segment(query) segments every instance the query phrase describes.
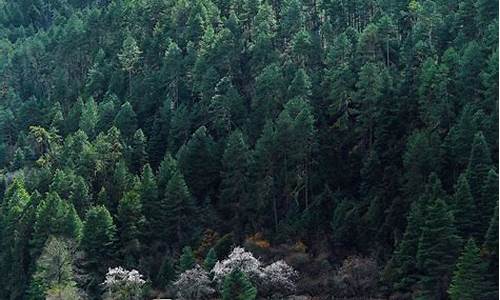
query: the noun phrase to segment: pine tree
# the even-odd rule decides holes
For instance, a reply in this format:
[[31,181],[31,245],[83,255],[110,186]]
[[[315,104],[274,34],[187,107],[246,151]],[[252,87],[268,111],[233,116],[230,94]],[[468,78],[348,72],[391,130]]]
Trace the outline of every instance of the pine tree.
[[462,238],[466,239],[472,236],[477,236],[478,220],[477,209],[474,203],[467,180],[465,174],[462,174],[459,178],[455,188],[455,193],[453,197],[454,202],[451,207],[452,209],[456,227],[459,234]]
[[37,258],[50,235],[54,235],[78,241],[80,238],[82,227],[82,223],[75,210],[72,204],[62,200],[57,193],[53,192],[47,195],[37,207],[36,216],[33,235],[31,241],[32,246],[31,250],[33,257]]
[[178,273],[181,273],[187,270],[191,269],[195,266],[196,262],[194,254],[191,248],[192,247],[187,246],[182,249],[182,253],[179,260],[179,264],[177,269]]
[[499,227],[498,222],[498,199],[497,204],[487,232],[485,238],[485,240],[482,246],[487,262],[487,278],[489,286],[489,291],[485,294],[485,298],[489,296],[492,300],[498,298],[498,286],[499,278],[498,280],[499,258],[498,252],[499,247],[498,230]]
[[104,275],[108,266],[112,264],[114,257],[114,248],[116,240],[116,227],[108,210],[103,206],[96,206],[90,208],[87,213],[83,228],[83,231],[81,243],[81,249],[85,251],[86,259],[86,268],[89,272]]
[[217,167],[218,169],[218,160],[215,151],[215,145],[213,139],[208,133],[206,127],[202,126],[195,131],[186,145],[181,150],[179,154],[179,166],[185,178],[190,190],[195,198],[200,201],[213,194],[214,188],[218,180]]
[[85,132],[89,137],[93,138],[95,135],[96,131],[95,131],[99,117],[98,114],[98,108],[96,102],[91,96],[84,105],[79,122],[79,128]]
[[121,52],[117,55],[122,66],[122,69],[128,73],[129,87],[129,95],[131,92],[130,86],[131,84],[131,78],[136,66],[140,59],[142,52],[138,46],[136,41],[132,35],[128,34],[126,38],[124,39]]
[[473,239],[469,239],[461,255],[458,259],[448,292],[452,300],[466,300],[485,299],[486,292],[487,292],[485,284],[486,265],[485,265],[480,256],[480,251]]
[[416,259],[419,240],[421,233],[421,227],[423,224],[423,217],[422,212],[418,204],[414,203],[411,207],[407,219],[407,225],[404,233],[402,239],[397,246],[392,259],[392,264],[395,269],[394,280],[395,284],[394,285],[396,289],[406,291],[410,290],[414,284],[418,281],[418,269],[416,263]]
[[484,202],[483,201],[484,207],[484,211],[487,212],[484,216],[488,216],[488,217],[492,216],[495,209],[495,205],[499,198],[498,193],[499,188],[498,186],[499,182],[499,178],[497,172],[493,169],[489,169],[486,179],[482,187],[481,192],[481,198]]
[[27,229],[31,230],[26,224],[26,220],[19,217],[24,210],[26,219],[35,217],[26,209],[32,204],[32,197],[26,190],[23,178],[15,178],[5,192],[2,204],[0,218],[0,270],[4,275],[0,280],[0,298],[8,299],[12,298],[21,297],[25,289],[27,271],[24,263],[24,253],[29,250],[28,245],[28,240]]
[[194,202],[182,175],[178,172],[176,172],[169,181],[165,191],[164,199],[161,208],[163,209],[159,213],[163,214],[164,233],[163,238],[172,241],[176,241],[182,244],[183,243],[189,241],[193,236],[195,225],[194,218],[196,218],[196,209]]
[[225,219],[229,221],[228,225],[234,230],[239,231],[245,222],[243,222],[243,218],[248,217],[248,208],[251,204],[249,202],[251,198],[249,194],[250,190],[250,164],[251,162],[250,151],[245,141],[241,131],[237,130],[232,133],[228,139],[222,160],[222,168],[221,175],[222,179],[220,191],[220,206],[225,212]]
[[425,220],[421,229],[416,258],[417,266],[421,273],[419,277],[419,283],[422,287],[421,294],[427,297],[439,299],[444,296],[445,289],[447,285],[446,281],[453,268],[457,254],[457,250],[460,246],[461,240],[456,234],[456,230],[453,223],[453,217],[444,201],[436,197],[426,209]]
[[288,94],[289,98],[296,98],[294,97],[300,98],[306,100],[310,95],[311,97],[311,82],[308,75],[307,74],[304,69],[300,68],[301,69],[298,69],[288,89]]
[[149,164],[146,164],[143,169],[139,189],[139,193],[141,201],[146,222],[145,226],[146,228],[146,234],[148,242],[152,242],[153,240],[157,240],[157,235],[161,230],[162,226],[161,222],[161,218],[158,218],[158,214],[160,211],[160,205],[158,195],[158,189],[155,177],[151,168]]
[[[488,174],[492,166],[492,163],[489,148],[482,133],[480,132],[475,135],[470,156],[467,172],[467,177],[472,195],[474,199],[477,208],[480,215],[487,216],[491,216],[492,203],[487,203],[488,199],[482,197],[482,189],[487,180]],[[486,222],[482,222],[480,228],[478,228],[479,232],[485,233],[488,225]]]
[[228,275],[223,281],[222,294],[222,300],[252,300],[256,298],[257,291],[245,274],[237,269],[236,269]]
[[214,248],[210,248],[205,258],[203,265],[204,269],[208,272],[210,272],[215,265],[217,261],[217,256],[216,252]]
[[117,218],[119,227],[121,247],[121,251],[123,254],[126,266],[130,268],[137,268],[139,259],[141,254],[141,245],[140,240],[145,220],[143,215],[140,195],[137,191],[131,190],[124,194],[123,198],[119,202]]
[[73,183],[71,185],[71,192],[69,198],[70,201],[73,205],[80,216],[84,216],[87,210],[91,204],[91,198],[88,186],[83,177],[79,176],[75,176]]
[[134,134],[131,143],[130,167],[131,171],[135,174],[139,173],[144,165],[148,160],[148,156],[146,152],[147,141],[145,136],[142,130],[138,129]]
[[163,103],[160,109],[153,122],[153,126],[152,131],[148,145],[148,153],[150,157],[150,161],[153,166],[158,166],[166,151],[168,145],[170,141],[170,131],[172,115],[172,103],[169,97]]
[[158,187],[160,191],[160,192],[164,192],[165,189],[173,175],[178,171],[178,166],[177,161],[171,156],[170,152],[166,152],[162,161],[160,164],[158,171]]
[[156,283],[159,287],[164,288],[165,288],[173,282],[176,277],[176,271],[174,267],[174,263],[170,257],[169,256],[165,256],[165,257],[159,271],[156,279]]
[[133,134],[137,129],[137,119],[136,114],[129,102],[125,102],[120,108],[114,120],[114,124],[120,131],[123,136],[127,138],[132,138]]

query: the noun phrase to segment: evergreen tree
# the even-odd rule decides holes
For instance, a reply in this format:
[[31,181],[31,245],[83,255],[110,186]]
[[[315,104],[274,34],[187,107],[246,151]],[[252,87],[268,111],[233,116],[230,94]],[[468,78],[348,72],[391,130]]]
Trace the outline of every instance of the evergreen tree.
[[164,259],[159,272],[157,276],[156,281],[157,285],[162,288],[165,288],[173,282],[176,276],[176,273],[172,259],[168,256],[167,255]]
[[176,270],[180,273],[184,272],[184,271],[192,269],[195,266],[196,262],[194,254],[191,248],[192,247],[187,246],[182,249],[182,253],[179,260],[178,270]]
[[160,164],[158,171],[158,186],[160,190],[160,191],[164,191],[168,183],[172,177],[178,170],[178,166],[177,162],[172,156],[169,152],[166,152],[162,161]]
[[235,299],[240,300],[252,300],[256,298],[257,292],[256,288],[252,284],[247,277],[242,271],[236,269],[224,278],[222,290],[222,299],[225,300]]
[[416,258],[418,268],[422,274],[419,277],[419,283],[422,287],[421,294],[428,297],[437,299],[443,297],[446,289],[448,276],[451,272],[457,256],[461,241],[456,234],[456,230],[453,223],[453,217],[444,201],[438,198],[432,201],[426,209],[426,213],[423,225],[421,228],[421,235],[419,239]]
[[485,296],[487,291],[485,284],[486,265],[485,265],[480,256],[480,251],[473,239],[469,239],[461,255],[458,259],[448,292],[452,300],[464,299],[468,299],[472,300],[477,299],[486,299]]
[[188,142],[179,152],[179,166],[193,195],[197,200],[202,201],[206,197],[212,195],[218,181],[217,171],[218,165],[218,160],[215,151],[215,145],[213,140],[207,131],[206,127],[202,126],[195,131]]
[[97,124],[99,116],[98,115],[98,108],[96,102],[91,96],[84,105],[79,122],[79,128],[85,132],[91,138],[95,136],[95,131]]
[[[83,232],[81,242],[81,249],[85,251],[86,259],[86,269],[93,274],[97,274],[101,276],[105,274],[107,267],[111,265],[113,261],[115,251],[116,233],[116,227],[108,210],[103,206],[96,206],[90,208],[87,213],[83,228]],[[99,282],[94,281],[92,285],[96,286]]]
[[121,251],[123,254],[126,266],[132,268],[136,268],[138,265],[139,258],[141,254],[141,247],[140,240],[145,220],[143,215],[140,195],[137,191],[131,190],[124,194],[123,198],[119,202],[117,218],[119,227],[121,247]]
[[163,213],[164,237],[171,241],[176,241],[180,243],[187,242],[193,235],[195,227],[196,209],[193,200],[182,175],[178,172],[176,172],[169,181],[165,191],[164,199],[161,207],[162,211],[157,213]]
[[217,261],[217,255],[214,248],[210,248],[205,258],[203,265],[204,269],[208,272],[210,272],[215,265]]
[[83,177],[79,176],[75,176],[73,183],[71,185],[71,191],[69,197],[70,202],[71,202],[80,216],[84,216],[86,211],[91,204],[91,198],[89,188]]
[[392,264],[394,267],[394,278],[390,279],[395,281],[395,289],[407,291],[411,289],[414,284],[418,281],[418,274],[419,272],[417,267],[416,260],[418,245],[421,232],[421,227],[423,224],[423,217],[422,212],[418,204],[414,203],[411,208],[407,218],[407,225],[404,233],[402,239],[397,246],[392,259]]
[[453,197],[454,201],[452,206],[452,209],[456,227],[459,234],[462,238],[466,239],[472,236],[477,236],[478,223],[479,217],[477,214],[477,209],[474,203],[467,180],[465,174],[462,174],[459,178],[455,188],[455,193]]
[[134,174],[138,174],[141,170],[141,169],[148,160],[148,156],[146,152],[147,141],[145,136],[142,130],[138,129],[134,134],[131,143],[131,149],[130,162],[131,160],[130,169]]
[[485,240],[482,247],[484,253],[487,260],[487,271],[486,275],[490,289],[486,292],[484,296],[492,298],[498,298],[498,274],[497,270],[499,269],[498,261],[499,262],[498,248],[499,243],[498,236],[498,219],[498,200],[497,205],[494,211],[493,217],[491,219],[489,227],[485,237]]
[[220,206],[226,212],[224,219],[230,220],[229,227],[238,232],[245,222],[242,219],[249,214],[248,208],[251,204],[250,190],[250,166],[251,162],[250,151],[245,141],[241,131],[237,130],[232,133],[228,139],[222,160],[222,179],[220,191]]
[[169,98],[164,101],[157,116],[156,115],[153,124],[152,133],[148,145],[148,153],[150,157],[151,165],[156,166],[159,164],[165,153],[170,140],[170,131],[172,115],[172,103]]
[[161,232],[162,225],[161,222],[161,218],[158,218],[158,214],[160,211],[160,204],[158,196],[158,189],[156,179],[151,168],[149,164],[146,164],[143,169],[141,179],[140,185],[138,190],[140,197],[145,218],[146,235],[150,242],[156,239],[158,233]]
[[78,241],[80,238],[82,227],[82,223],[75,210],[72,204],[62,200],[57,193],[53,192],[48,194],[42,202],[38,205],[36,213],[36,218],[34,226],[34,230],[31,242],[32,247],[31,250],[33,257],[37,258],[50,235],[54,235]]
[[[470,156],[467,172],[467,177],[472,195],[474,199],[480,215],[487,216],[491,216],[491,209],[494,204],[492,203],[487,203],[488,199],[483,197],[482,193],[482,189],[487,180],[488,174],[491,168],[492,164],[489,148],[482,133],[480,132],[475,135]],[[488,225],[486,222],[482,222],[478,231],[485,233]]]
[[132,138],[133,134],[137,129],[137,119],[136,114],[129,102],[125,102],[120,108],[114,120],[114,124],[120,131],[123,136],[127,138]]

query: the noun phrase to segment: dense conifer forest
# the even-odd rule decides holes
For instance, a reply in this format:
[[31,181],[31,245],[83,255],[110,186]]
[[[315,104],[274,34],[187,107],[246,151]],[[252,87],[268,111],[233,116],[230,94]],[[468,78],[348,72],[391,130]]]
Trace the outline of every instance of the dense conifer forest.
[[151,299],[155,297],[182,299],[418,299],[485,300],[498,298],[498,0],[10,0],[0,0],[0,275],[0,300]]

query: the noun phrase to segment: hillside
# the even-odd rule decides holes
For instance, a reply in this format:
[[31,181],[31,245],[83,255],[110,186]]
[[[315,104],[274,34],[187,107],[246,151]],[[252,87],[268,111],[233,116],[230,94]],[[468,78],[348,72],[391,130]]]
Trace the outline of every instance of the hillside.
[[401,299],[494,299],[498,298],[498,0],[2,0],[0,4],[0,269],[0,299],[143,299],[179,297],[186,299],[281,299],[293,295],[318,299],[346,298]]

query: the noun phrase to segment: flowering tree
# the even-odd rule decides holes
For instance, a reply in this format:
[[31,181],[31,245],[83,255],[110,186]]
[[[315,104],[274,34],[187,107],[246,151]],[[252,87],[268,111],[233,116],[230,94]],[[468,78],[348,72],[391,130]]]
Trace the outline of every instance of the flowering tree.
[[137,270],[133,270],[129,271],[121,267],[117,267],[108,269],[105,280],[103,284],[106,290],[106,299],[117,299],[130,300],[141,299],[145,282],[142,278],[142,276]]
[[226,259],[221,262],[217,262],[211,272],[214,274],[214,279],[217,283],[221,283],[224,278],[228,275],[234,270],[239,270],[246,274],[250,279],[254,281],[259,279],[262,275],[261,268],[261,262],[256,258],[251,253],[246,251],[240,247],[235,247],[230,255]]
[[177,290],[179,298],[184,299],[205,299],[216,291],[211,287],[211,281],[208,275],[208,272],[206,271],[197,264],[193,269],[187,270],[181,274],[176,282],[173,283]]
[[269,265],[262,269],[261,283],[260,286],[266,291],[273,294],[277,294],[286,295],[292,293],[296,289],[295,281],[298,277],[298,273],[289,265],[283,260],[279,260]]

